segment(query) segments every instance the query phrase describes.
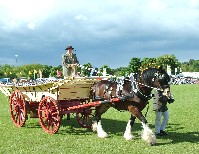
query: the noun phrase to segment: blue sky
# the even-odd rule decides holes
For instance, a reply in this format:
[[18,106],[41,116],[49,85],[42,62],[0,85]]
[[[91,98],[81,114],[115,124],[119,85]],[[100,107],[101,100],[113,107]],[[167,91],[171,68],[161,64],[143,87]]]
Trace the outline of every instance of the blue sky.
[[165,54],[174,54],[179,61],[183,62],[192,59],[199,60],[199,0],[108,0],[31,0],[0,0],[0,65],[5,64],[16,65],[16,55],[18,55],[17,60],[17,65],[30,64],[36,63],[57,66],[61,64],[61,56],[65,51],[66,46],[71,45],[75,48],[77,56],[81,64],[90,63],[96,67],[100,67],[105,64],[112,68],[123,67],[128,66],[131,58],[135,57],[139,58],[152,57],[156,58]]

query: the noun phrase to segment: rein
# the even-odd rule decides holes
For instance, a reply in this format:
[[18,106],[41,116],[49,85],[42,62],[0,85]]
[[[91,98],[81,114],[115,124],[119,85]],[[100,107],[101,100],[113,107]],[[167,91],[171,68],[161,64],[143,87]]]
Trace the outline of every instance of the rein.
[[138,84],[149,88],[162,91],[162,89],[160,88],[149,86],[147,85],[136,81]]
[[137,81],[134,77],[135,76],[131,76],[130,80],[132,84],[132,91],[139,96],[145,99],[146,100],[148,100],[152,98],[151,93],[149,94],[151,95],[147,95],[143,94],[142,90],[141,90],[140,86],[145,87],[152,89],[163,91],[161,90],[163,89],[159,88],[150,86]]
[[148,105],[145,115],[146,118],[149,108],[149,102]]

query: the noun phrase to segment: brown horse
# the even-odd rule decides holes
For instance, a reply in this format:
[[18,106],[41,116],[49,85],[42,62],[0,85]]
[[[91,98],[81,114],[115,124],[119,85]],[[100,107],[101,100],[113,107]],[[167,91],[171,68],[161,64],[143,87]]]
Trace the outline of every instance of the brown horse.
[[150,68],[145,70],[138,74],[134,74],[132,77],[123,79],[119,82],[115,80],[116,81],[111,81],[103,80],[95,84],[92,88],[92,95],[94,100],[109,100],[113,98],[120,98],[120,101],[114,103],[110,101],[110,102],[102,104],[96,107],[95,120],[97,120],[93,122],[93,131],[97,131],[98,137],[103,138],[107,137],[108,135],[103,129],[101,123],[101,115],[107,111],[110,107],[114,107],[118,110],[126,110],[131,113],[131,117],[127,124],[126,129],[123,137],[127,140],[131,140],[133,137],[131,130],[132,127],[136,118],[138,118],[141,122],[144,130],[142,134],[142,138],[149,144],[152,145],[156,143],[156,138],[152,130],[148,127],[148,123],[146,119],[143,115],[141,111],[145,108],[148,103],[148,101],[151,97],[152,89],[161,90],[162,94],[167,87],[168,90],[170,78],[166,71],[161,68]]

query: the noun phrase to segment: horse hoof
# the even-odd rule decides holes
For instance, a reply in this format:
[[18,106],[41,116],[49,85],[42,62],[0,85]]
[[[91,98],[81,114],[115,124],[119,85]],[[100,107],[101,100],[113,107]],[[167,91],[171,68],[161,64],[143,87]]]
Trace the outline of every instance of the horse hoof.
[[129,134],[124,134],[124,138],[127,140],[132,140],[133,138],[133,136]]
[[92,127],[93,132],[97,132],[97,122],[93,122]]
[[148,145],[152,146],[155,146],[155,143],[151,143]]
[[101,138],[107,138],[108,136],[108,134],[106,133],[105,133],[98,134],[98,137]]

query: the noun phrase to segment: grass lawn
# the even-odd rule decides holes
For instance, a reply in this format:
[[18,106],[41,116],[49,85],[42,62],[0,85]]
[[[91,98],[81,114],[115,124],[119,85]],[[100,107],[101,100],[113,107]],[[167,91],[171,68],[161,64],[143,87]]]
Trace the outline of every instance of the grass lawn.
[[[28,119],[25,126],[21,128],[16,127],[11,120],[9,108],[9,100],[0,92],[0,153],[5,154],[11,154],[18,153],[28,154],[35,153],[39,154],[54,153],[68,153],[72,154],[76,153],[81,154],[92,154],[96,153],[124,154],[132,153],[137,154],[178,154],[198,154],[199,152],[199,85],[172,85],[171,90],[175,97],[175,102],[168,105],[170,116],[169,123],[167,129],[169,135],[167,136],[157,138],[157,144],[154,146],[150,146],[140,139],[140,134],[142,129],[140,123],[136,118],[136,121],[132,131],[135,139],[127,141],[122,137],[128,120],[131,115],[127,112],[120,112],[114,109],[111,109],[103,115],[102,125],[109,135],[109,137],[105,139],[98,138],[97,135],[90,130],[84,128],[80,128],[73,116],[70,121],[63,119],[59,131],[55,134],[51,135],[44,132],[39,123],[39,119]],[[154,132],[154,123],[155,115],[152,109],[152,100],[150,100],[150,107],[147,115],[147,119]],[[145,115],[146,109],[143,112]]]

